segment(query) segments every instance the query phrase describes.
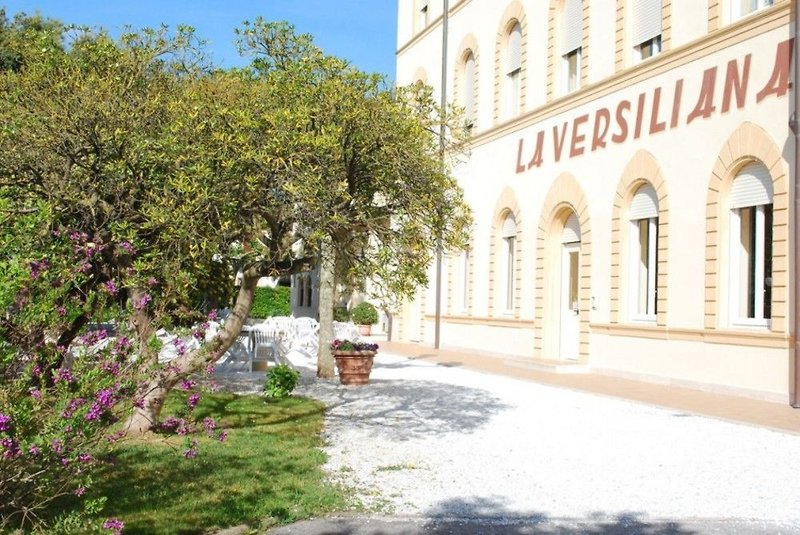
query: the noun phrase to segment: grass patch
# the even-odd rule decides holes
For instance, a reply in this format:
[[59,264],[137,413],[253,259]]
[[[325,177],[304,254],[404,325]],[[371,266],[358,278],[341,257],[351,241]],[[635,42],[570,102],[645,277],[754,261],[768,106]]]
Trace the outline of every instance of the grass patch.
[[102,516],[119,518],[125,522],[125,533],[202,533],[216,527],[226,527],[245,523],[253,527],[290,522],[348,508],[346,492],[326,482],[321,466],[327,460],[321,450],[322,404],[312,400],[294,397],[267,403],[260,397],[219,393],[205,395],[196,413],[201,417],[210,416],[220,421],[230,432],[225,443],[200,438],[200,455],[195,459],[185,459],[169,445],[162,442],[154,443],[127,444],[117,450],[115,464],[103,476],[97,489],[109,499]]

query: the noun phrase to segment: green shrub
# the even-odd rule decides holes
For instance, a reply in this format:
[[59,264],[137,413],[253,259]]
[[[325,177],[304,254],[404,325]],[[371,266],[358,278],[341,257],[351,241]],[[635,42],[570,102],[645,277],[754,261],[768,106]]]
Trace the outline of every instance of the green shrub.
[[264,287],[256,287],[253,305],[249,317],[261,319],[274,316],[287,316],[291,314],[290,297],[290,287],[278,286],[274,288]]
[[350,313],[348,309],[344,307],[335,307],[333,313],[334,321],[341,322],[346,322],[350,321]]
[[378,319],[378,314],[376,308],[370,302],[362,302],[351,310],[351,316],[354,323],[360,325],[371,325],[377,323]]
[[296,387],[300,377],[300,373],[284,363],[271,368],[267,374],[267,378],[264,388],[265,395],[270,398],[277,399],[287,398]]

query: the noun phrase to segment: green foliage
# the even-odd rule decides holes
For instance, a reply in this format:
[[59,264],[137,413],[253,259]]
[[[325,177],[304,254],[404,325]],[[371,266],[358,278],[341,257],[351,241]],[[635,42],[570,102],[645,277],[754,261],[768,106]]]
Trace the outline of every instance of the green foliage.
[[254,301],[250,313],[250,317],[262,319],[274,316],[287,316],[291,314],[291,308],[290,304],[291,290],[289,287],[278,286],[274,288],[264,287],[256,287]]
[[333,309],[333,317],[334,321],[341,322],[346,322],[350,321],[351,316],[350,315],[350,311],[345,307],[338,306]]
[[378,314],[375,306],[368,302],[364,301],[353,308],[351,312],[351,317],[354,323],[358,325],[371,325],[377,323],[378,319]]
[[305,518],[321,516],[348,508],[346,492],[326,482],[322,466],[325,462],[320,435],[323,423],[324,406],[316,401],[295,397],[264,403],[262,396],[237,396],[227,392],[205,395],[196,410],[199,417],[210,416],[230,430],[226,443],[205,439],[200,440],[201,454],[191,462],[176,462],[168,444],[156,443],[127,444],[119,450],[114,463],[97,483],[109,500],[103,514],[125,521],[125,533],[171,534],[178,533],[205,533],[245,523],[255,529],[277,523],[289,523]]
[[288,397],[296,387],[300,378],[300,373],[284,363],[271,368],[268,372],[264,389],[265,395],[270,398],[277,399],[282,399]]

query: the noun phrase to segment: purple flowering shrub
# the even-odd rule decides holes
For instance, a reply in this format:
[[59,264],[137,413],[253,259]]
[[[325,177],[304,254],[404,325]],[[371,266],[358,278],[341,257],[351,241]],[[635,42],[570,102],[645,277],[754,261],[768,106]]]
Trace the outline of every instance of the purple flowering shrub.
[[379,348],[378,344],[373,343],[352,341],[348,339],[334,339],[330,347],[332,351],[368,351],[377,352]]

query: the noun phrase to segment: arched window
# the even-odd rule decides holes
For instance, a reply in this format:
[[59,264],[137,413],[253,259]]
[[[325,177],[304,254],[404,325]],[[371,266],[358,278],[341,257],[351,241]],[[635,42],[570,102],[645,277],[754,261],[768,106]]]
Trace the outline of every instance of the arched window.
[[562,87],[564,92],[570,92],[579,88],[581,75],[582,22],[583,16],[583,0],[565,0],[562,15],[562,33],[561,37],[562,59]]
[[734,179],[729,197],[730,215],[730,315],[733,324],[767,326],[771,317],[772,291],[773,184],[768,170],[762,163],[753,163],[742,168]]
[[308,275],[307,274],[305,283],[306,297],[306,306],[308,307],[312,306],[313,286],[312,276]]
[[629,298],[629,315],[631,320],[644,320],[655,321],[657,309],[658,223],[658,201],[655,189],[648,183],[639,187],[634,195],[629,210],[630,227]]
[[661,50],[662,16],[662,0],[635,0],[633,15],[634,15],[632,40],[634,45],[634,60],[641,61],[657,55]]
[[465,123],[467,128],[470,129],[474,126],[475,118],[475,90],[476,74],[475,57],[472,51],[468,49],[464,59],[461,95],[462,101],[465,111]]
[[461,253],[459,271],[460,269],[460,285],[459,306],[459,310],[463,312],[467,311],[469,307],[469,293],[470,271],[470,252],[468,248]]
[[733,21],[755,12],[773,5],[774,0],[731,0],[731,17]]
[[428,0],[418,0],[417,10],[416,17],[416,29],[418,32],[424,30],[428,26],[429,20],[429,4]]
[[522,30],[519,22],[515,22],[511,28],[508,35],[506,51],[506,81],[505,86],[506,116],[512,117],[518,114],[520,110],[520,92],[522,61]]
[[515,266],[515,256],[517,227],[514,215],[509,213],[504,220],[500,236],[502,241],[503,274],[502,278],[504,291],[504,309],[507,311],[512,311],[514,307],[514,292],[515,278],[514,274]]

